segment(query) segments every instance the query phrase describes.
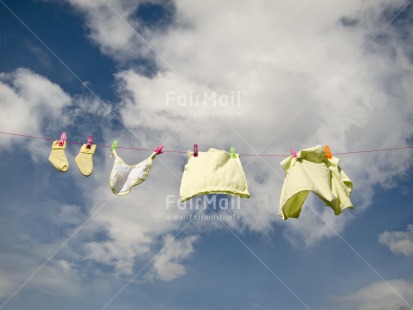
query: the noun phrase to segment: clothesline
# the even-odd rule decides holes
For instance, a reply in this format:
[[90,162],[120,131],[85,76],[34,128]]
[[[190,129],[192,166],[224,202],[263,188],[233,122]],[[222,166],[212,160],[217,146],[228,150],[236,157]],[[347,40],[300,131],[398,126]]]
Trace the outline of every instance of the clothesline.
[[[363,150],[357,151],[342,152],[330,153],[333,155],[342,155],[355,154],[376,152],[391,151],[400,150],[413,149],[413,146],[407,146],[405,147],[400,147],[380,149]],[[20,137],[24,138],[51,141],[58,140],[53,138],[33,136],[15,133],[3,132],[0,131],[0,134]],[[271,157],[287,157],[291,154],[238,154],[241,156],[250,156]],[[155,150],[144,148],[126,147],[118,146],[117,145],[116,149],[121,149],[141,151],[148,151],[152,152]],[[163,150],[164,153],[176,153],[185,154],[189,151],[169,150]],[[66,141],[67,144],[82,145],[86,142]],[[111,145],[100,144],[96,144],[97,147],[102,148],[111,148]]]

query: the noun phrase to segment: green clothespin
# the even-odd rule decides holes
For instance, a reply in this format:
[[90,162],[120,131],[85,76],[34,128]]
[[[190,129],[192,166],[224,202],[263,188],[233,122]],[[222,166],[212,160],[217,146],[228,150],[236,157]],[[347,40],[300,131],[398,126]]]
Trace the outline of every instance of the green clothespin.
[[230,150],[231,148],[231,157],[233,158],[237,158],[237,155],[235,151],[235,148],[231,146]]
[[114,151],[116,149],[117,145],[117,140],[114,140],[112,144],[111,150]]

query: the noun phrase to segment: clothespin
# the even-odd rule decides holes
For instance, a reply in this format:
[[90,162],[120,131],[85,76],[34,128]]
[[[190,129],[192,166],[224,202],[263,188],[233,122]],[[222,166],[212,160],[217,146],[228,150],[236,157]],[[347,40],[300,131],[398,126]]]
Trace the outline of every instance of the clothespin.
[[93,143],[93,136],[89,136],[88,139],[88,141],[86,145],[86,148],[91,149],[91,147]]
[[230,150],[231,148],[231,157],[233,158],[237,158],[237,155],[235,151],[235,148],[231,146]]
[[327,146],[325,146],[325,151],[328,159],[332,159],[332,155],[330,151],[330,148]]
[[154,152],[158,155],[163,153],[162,148],[163,150],[164,145],[162,145],[158,146],[158,147]]
[[294,149],[290,149],[291,154],[294,159],[295,157],[296,159],[297,155]]
[[193,154],[194,152],[194,157],[198,157],[198,145],[196,144],[194,144],[194,149]]
[[112,144],[111,150],[114,151],[116,149],[117,145],[117,140],[114,140]]
[[59,142],[59,146],[63,146],[65,141],[66,141],[66,132],[62,132]]

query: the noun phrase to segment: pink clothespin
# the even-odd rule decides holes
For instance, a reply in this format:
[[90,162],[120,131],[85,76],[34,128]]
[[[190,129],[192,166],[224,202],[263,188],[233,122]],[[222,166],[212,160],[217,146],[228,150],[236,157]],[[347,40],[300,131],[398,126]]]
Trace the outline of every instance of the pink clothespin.
[[296,159],[297,155],[294,149],[290,149],[291,154],[294,159],[295,157]]
[[62,132],[59,142],[59,146],[63,146],[65,141],[66,141],[66,132]]
[[158,147],[154,152],[158,155],[163,153],[162,148],[163,150],[164,145],[162,145],[158,146]]
[[93,143],[93,136],[89,136],[88,139],[88,141],[86,145],[86,148],[91,149],[91,147]]
[[332,159],[332,155],[330,151],[330,148],[327,146],[325,146],[325,151],[328,159]]
[[193,154],[194,152],[194,157],[198,157],[198,145],[196,144],[194,144],[194,150]]

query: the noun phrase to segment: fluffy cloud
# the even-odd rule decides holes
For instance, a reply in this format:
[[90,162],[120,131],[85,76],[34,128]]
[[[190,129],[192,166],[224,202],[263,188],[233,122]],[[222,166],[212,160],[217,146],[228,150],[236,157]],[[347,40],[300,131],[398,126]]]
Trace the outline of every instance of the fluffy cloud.
[[[333,152],[405,146],[413,134],[410,122],[412,115],[412,93],[409,86],[413,81],[412,66],[400,37],[385,13],[399,11],[407,1],[341,1],[328,4],[324,1],[306,2],[294,1],[282,4],[270,1],[261,3],[245,1],[236,4],[216,0],[202,4],[181,0],[175,2],[175,20],[166,31],[144,29],[135,15],[138,5],[125,1],[110,2],[70,0],[71,5],[84,12],[91,38],[106,54],[123,63],[143,55],[158,65],[157,72],[147,77],[132,69],[117,72],[117,87],[120,100],[119,111],[129,132],[117,132],[120,141],[136,141],[141,146],[153,148],[162,142],[169,149],[186,150],[197,142],[204,151],[210,146],[226,149],[233,144],[239,153],[264,153],[287,154],[291,147],[298,149],[321,144],[329,144]],[[185,157],[174,154],[157,157],[149,182],[140,185],[127,197],[111,202],[111,208],[104,208],[94,217],[92,225],[97,232],[104,232],[107,239],[85,242],[84,247],[89,259],[113,265],[120,273],[132,273],[136,258],[144,256],[159,247],[157,236],[177,231],[179,224],[166,220],[165,195],[178,193]],[[284,174],[278,163],[282,158],[254,158],[241,156],[253,199],[243,201],[239,213],[243,218],[242,227],[263,233],[274,228]],[[391,187],[411,166],[410,154],[406,151],[342,156],[342,167],[354,182],[353,202],[358,210],[364,210],[371,202],[375,186]],[[341,231],[352,217],[350,209],[345,211],[348,215],[334,217],[330,208],[319,211],[320,199],[309,200],[299,221],[287,220],[285,234],[292,243],[310,246]],[[229,96],[233,92],[240,93],[240,102],[235,105],[195,103],[188,97],[203,93]],[[93,189],[92,211],[97,210],[111,195],[104,186]],[[150,54],[138,36],[125,24],[125,20],[139,32],[156,53]],[[128,163],[136,163],[138,159],[122,151]],[[201,112],[220,112],[222,116],[198,116]],[[166,280],[173,276],[161,273],[158,278]],[[104,134],[109,140],[116,134],[108,131]],[[105,169],[110,169],[111,161],[105,160]],[[223,116],[235,110],[235,117]],[[175,274],[182,270],[178,263]]]
[[124,61],[142,56],[148,56],[150,48],[146,43],[146,39],[142,38],[146,35],[141,30],[139,21],[134,16],[140,3],[151,2],[154,1],[125,1],[107,0],[103,1],[97,0],[88,1],[80,0],[68,0],[70,4],[85,15],[90,39],[98,45],[102,53],[109,55],[119,61]]
[[0,257],[1,266],[0,271],[0,297],[3,303],[15,293],[19,292],[18,288],[25,289],[33,287],[42,292],[48,295],[61,296],[70,296],[79,295],[82,290],[83,285],[80,273],[74,265],[68,261],[63,259],[56,259],[51,261],[39,271],[39,267],[47,257],[41,255],[34,257],[25,252],[25,255],[15,254],[1,254]]
[[[204,151],[210,146],[227,149],[233,144],[239,153],[264,153],[287,154],[291,146],[297,149],[328,143],[334,152],[406,145],[413,133],[410,123],[412,115],[412,66],[398,32],[392,25],[383,28],[390,19],[384,13],[390,11],[394,13],[406,4],[405,0],[310,2],[250,2],[209,1],[201,6],[196,1],[181,0],[175,1],[175,20],[167,30],[146,29],[135,15],[141,2],[67,0],[84,15],[90,38],[103,53],[126,65],[142,56],[157,65],[157,72],[147,77],[130,68],[117,73],[117,88],[121,103],[117,108],[124,121],[123,129],[101,128],[102,136],[108,144],[116,137],[121,144],[135,144],[153,149],[162,142],[169,149],[185,150],[197,142]],[[70,295],[79,292],[75,287],[81,282],[75,261],[88,260],[111,266],[118,275],[132,275],[139,264],[165,246],[153,263],[151,274],[161,280],[169,281],[185,274],[184,260],[191,256],[197,239],[188,226],[188,236],[174,240],[171,236],[182,227],[182,222],[165,220],[171,214],[187,215],[190,210],[168,210],[165,196],[178,194],[185,156],[166,153],[156,158],[148,180],[135,188],[126,197],[114,197],[106,181],[113,161],[106,156],[99,157],[99,166],[82,188],[87,213],[93,216],[66,248],[65,259],[54,259],[44,271],[45,278],[37,277],[38,286],[48,291],[63,284],[55,282],[56,274],[63,274],[68,281]],[[52,120],[59,120],[61,126],[69,123],[61,112],[74,101],[58,86],[29,70],[19,69],[12,73],[0,75],[0,120],[4,131],[25,132],[40,135],[46,126],[54,127]],[[253,198],[242,202],[241,209],[235,211],[243,217],[240,227],[263,233],[272,229],[277,218],[278,203],[284,174],[279,165],[280,158],[255,158],[241,156]],[[369,206],[376,185],[391,186],[412,165],[409,152],[342,156],[342,167],[355,183],[353,199],[357,209]],[[289,220],[283,224],[285,235],[293,244],[311,246],[343,229],[352,215],[334,217],[330,209],[320,210],[314,206],[323,204],[317,199],[310,199],[298,221]],[[376,283],[344,299],[360,309],[402,309],[406,306],[382,283]],[[408,232],[386,232],[380,236],[380,241],[396,253],[411,255],[410,225]],[[240,100],[235,105],[193,102],[190,96],[204,93],[226,97],[240,93]],[[77,106],[68,117],[78,121],[83,107],[87,106],[107,117],[111,109],[99,102],[80,98]],[[0,285],[4,298],[27,278],[23,275],[5,270]],[[80,225],[81,211],[65,206],[57,216],[64,217],[66,225]],[[396,279],[390,283],[410,302],[412,283]],[[122,150],[119,155],[129,164],[135,164],[150,155],[142,152],[138,154]],[[20,269],[31,270],[37,264],[21,262]],[[203,231],[219,225],[198,225],[197,234]],[[200,116],[200,112],[219,112],[222,116]],[[0,146],[8,146],[11,140],[4,137]],[[379,30],[381,40],[372,40]],[[388,307],[380,308],[379,301]],[[186,115],[176,116],[181,111]]]
[[340,232],[342,231],[346,223],[352,216],[345,211],[340,217],[334,215],[334,213],[330,207],[324,206],[320,199],[314,195],[308,198],[308,202],[303,209],[299,221],[291,221],[291,223],[283,223],[286,227],[284,231],[284,236],[296,247],[309,247],[314,245],[324,238],[328,238],[336,236]]
[[[62,109],[66,106],[70,105],[72,101],[70,96],[65,93],[59,86],[53,83],[46,78],[35,73],[27,69],[18,69],[11,73],[0,73],[0,107],[2,111],[0,117],[0,121],[2,125],[2,131],[20,133],[29,133],[32,135],[40,135],[46,119],[51,125],[57,121],[64,123],[65,119],[62,115]],[[3,137],[0,141],[0,146],[7,146],[11,142],[12,138],[8,137]]]
[[[195,142],[195,137],[202,137],[201,149],[210,145],[226,148],[236,140],[239,153],[287,153],[291,145],[298,149],[319,144],[329,144],[334,152],[405,145],[413,133],[409,121],[412,114],[411,93],[407,85],[412,82],[412,66],[391,27],[382,30],[389,20],[383,18],[383,10],[403,8],[404,1],[392,2],[386,1],[361,3],[357,1],[335,4],[327,10],[321,1],[302,7],[297,3],[281,6],[277,3],[266,3],[267,7],[249,3],[234,7],[229,3],[213,3],[202,8],[193,2],[177,1],[176,23],[167,33],[153,34],[152,43],[163,57],[157,63],[165,70],[148,79],[131,70],[121,72],[117,75],[124,104],[122,115],[128,128],[145,128],[149,138],[160,137],[173,149],[186,149]],[[243,204],[244,224],[261,232],[270,228],[275,218],[283,175],[276,160],[243,157],[243,161],[254,200]],[[369,206],[375,185],[392,186],[395,177],[402,175],[410,165],[409,152],[342,156],[342,166],[355,183],[354,200],[357,208]],[[207,93],[229,94],[232,89],[242,94],[240,104],[233,107],[208,104],[195,104],[188,99],[185,105],[169,101],[171,92],[176,94]],[[332,230],[320,222],[320,216],[307,216],[307,220],[288,227],[289,233],[311,245],[322,238],[334,235]],[[226,113],[234,109],[240,114],[236,117],[188,117],[189,113],[206,112],[210,110]],[[338,232],[345,226],[346,218],[340,217],[329,224]],[[389,39],[382,41],[369,40],[376,36],[379,28],[382,35]],[[313,232],[315,238],[306,239],[301,230]],[[249,18],[258,21],[253,24],[240,22]],[[181,111],[187,112],[185,117],[171,116]],[[329,217],[327,209],[321,217]],[[355,23],[345,23],[350,17]],[[290,21],[286,16],[295,16]],[[168,72],[168,66],[175,69]]]
[[[59,132],[70,123],[70,114],[64,112],[72,106],[73,101],[71,97],[58,85],[49,80],[45,77],[35,73],[28,69],[20,68],[10,73],[0,73],[0,108],[2,112],[0,115],[0,119],[2,131],[6,132],[30,135],[35,136],[45,136],[44,133]],[[7,150],[11,144],[18,144],[29,151],[32,161],[39,162],[48,157],[50,150],[44,147],[44,141],[31,139],[27,140],[6,135],[2,135],[0,142],[0,148]]]
[[179,240],[174,239],[172,235],[167,235],[164,241],[165,245],[161,252],[157,255],[154,261],[153,266],[157,277],[162,280],[166,281],[170,281],[186,273],[185,267],[179,263],[183,260],[188,258],[194,251],[193,247],[193,243],[197,240],[197,236],[192,236]]
[[388,283],[381,282],[377,282],[367,286],[354,293],[342,297],[338,299],[338,309],[345,309],[368,310],[406,310],[412,308],[413,300],[413,282],[401,279],[397,279],[386,282]]
[[[88,182],[83,191],[93,193],[88,200],[91,207],[90,214],[94,215],[79,240],[79,246],[83,252],[85,259],[113,266],[115,272],[120,275],[128,275],[133,274],[135,264],[140,264],[142,259],[146,262],[146,258],[150,257],[162,247],[158,236],[177,231],[181,228],[182,221],[167,220],[167,215],[177,211],[169,210],[165,197],[176,193],[177,175],[163,172],[168,166],[172,166],[172,159],[161,155],[155,158],[147,181],[133,188],[130,194],[120,197],[114,195],[111,191],[107,182],[101,181],[107,179],[114,159],[107,156],[100,159],[101,169],[93,172],[95,178],[95,182]],[[151,155],[142,152],[136,157],[136,153],[119,149],[118,153],[126,163],[133,165]],[[131,137],[126,133],[119,132],[118,141],[129,141]],[[141,139],[141,143],[150,145],[148,141]],[[186,214],[190,210],[183,210],[181,214]]]
[[379,235],[379,242],[389,248],[392,252],[396,254],[400,254],[404,255],[408,257],[413,257],[413,225],[408,225],[406,231],[390,231],[392,232],[386,231]]

